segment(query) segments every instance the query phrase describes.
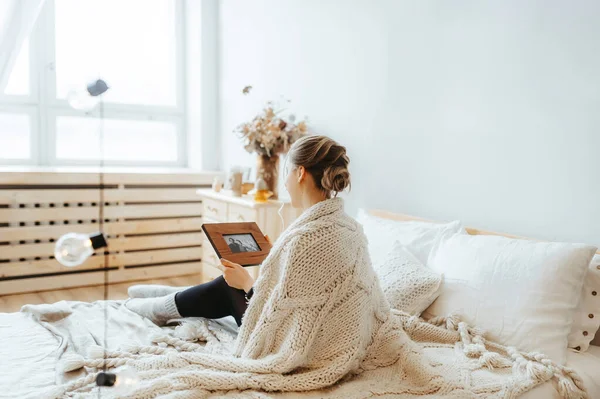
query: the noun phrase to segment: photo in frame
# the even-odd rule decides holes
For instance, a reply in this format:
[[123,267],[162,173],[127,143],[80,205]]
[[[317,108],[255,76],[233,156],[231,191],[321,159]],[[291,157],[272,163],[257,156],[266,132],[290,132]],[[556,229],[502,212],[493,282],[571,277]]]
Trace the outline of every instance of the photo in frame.
[[216,253],[219,258],[223,258],[243,266],[253,266],[261,264],[271,250],[271,245],[255,222],[236,222],[234,223],[206,223],[201,226],[203,230]]

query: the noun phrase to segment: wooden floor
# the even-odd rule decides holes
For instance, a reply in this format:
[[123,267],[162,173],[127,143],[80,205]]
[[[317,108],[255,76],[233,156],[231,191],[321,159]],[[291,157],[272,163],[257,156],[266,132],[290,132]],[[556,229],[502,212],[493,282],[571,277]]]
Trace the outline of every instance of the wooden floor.
[[[97,286],[91,286],[58,290],[12,295],[0,296],[0,312],[4,313],[17,312],[24,304],[32,304],[53,303],[63,300],[92,302],[103,299],[104,288],[101,284]],[[124,299],[128,298],[127,291],[128,287],[135,284],[161,284],[173,286],[185,286],[201,284],[206,281],[201,274],[185,276],[123,283],[109,285],[108,294],[108,299]]]

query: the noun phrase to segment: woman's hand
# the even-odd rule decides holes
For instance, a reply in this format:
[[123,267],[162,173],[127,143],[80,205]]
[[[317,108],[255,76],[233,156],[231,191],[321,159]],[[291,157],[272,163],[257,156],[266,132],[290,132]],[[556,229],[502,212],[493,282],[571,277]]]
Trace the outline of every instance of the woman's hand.
[[246,293],[253,287],[254,281],[247,270],[242,266],[236,263],[231,262],[223,258],[220,258],[221,263],[225,268],[223,271],[223,276],[226,282],[230,287],[238,289],[243,289]]

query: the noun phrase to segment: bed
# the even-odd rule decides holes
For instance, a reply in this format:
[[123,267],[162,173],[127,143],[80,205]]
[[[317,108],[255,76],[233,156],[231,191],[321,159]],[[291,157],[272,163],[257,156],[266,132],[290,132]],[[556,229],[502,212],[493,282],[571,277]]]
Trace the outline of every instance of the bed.
[[[9,314],[0,314],[0,357],[3,371],[0,375],[0,398],[35,398],[40,387],[53,385],[57,378],[56,367],[56,359],[52,352],[60,345],[54,335],[26,313],[13,313]],[[591,398],[600,398],[600,347],[592,346],[587,352],[581,353],[570,352],[566,364],[576,370],[583,379]],[[135,336],[140,339],[152,333],[157,327],[133,314],[122,313],[122,317],[128,317],[129,321],[126,325],[112,324],[109,329],[110,341],[109,345],[114,348],[118,343],[120,338]],[[544,384],[525,394],[522,399],[550,399],[559,398],[558,394],[551,384]],[[324,397],[321,392],[301,394],[278,394],[271,397],[301,397],[311,398]],[[215,321],[234,329],[238,329],[233,318],[226,318]],[[98,331],[102,331],[102,318],[96,318],[92,323]],[[117,312],[120,301],[113,301],[110,308]],[[100,305],[96,304],[81,304],[100,311]],[[231,397],[239,396],[240,392],[231,392]],[[362,397],[370,397],[366,391]]]
[[[125,341],[147,342],[152,335],[163,330],[172,330],[173,327],[158,327],[122,306],[122,301],[95,302],[91,303],[62,301],[55,304],[29,306],[25,306],[21,312],[0,314],[0,357],[1,361],[0,386],[0,398],[39,398],[39,392],[44,388],[78,377],[83,371],[65,374],[57,370],[57,358],[69,352],[84,354],[89,346],[101,343],[104,329],[104,314],[105,304],[109,314],[108,337],[108,349],[116,349]],[[577,371],[583,380],[591,398],[600,398],[600,347],[591,346],[588,351],[580,353],[573,351],[568,352],[566,365]],[[364,398],[376,396],[369,390],[357,391],[352,389],[352,380],[328,390],[299,393],[277,393],[260,396],[266,398],[328,398],[333,391],[338,395],[345,391],[347,398]],[[526,399],[548,399],[560,397],[552,384],[546,383],[522,395]],[[233,317],[216,320],[203,320],[209,327],[214,326],[236,332],[237,328]],[[388,377],[384,369],[379,373],[371,374],[369,383],[375,386]],[[257,397],[245,392],[229,391],[225,397]],[[379,217],[407,219],[406,216],[374,211]],[[50,325],[44,322],[44,317],[54,317],[60,322]],[[470,230],[469,234],[493,234],[493,233]],[[395,396],[377,394],[378,398]],[[40,319],[40,308],[45,316]],[[69,313],[71,317],[63,317]],[[56,326],[61,328],[57,331]]]

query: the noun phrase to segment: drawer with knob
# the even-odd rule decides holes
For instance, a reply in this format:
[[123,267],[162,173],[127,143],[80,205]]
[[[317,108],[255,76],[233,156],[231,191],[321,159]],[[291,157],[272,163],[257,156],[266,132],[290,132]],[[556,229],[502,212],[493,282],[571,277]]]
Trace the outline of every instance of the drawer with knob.
[[205,198],[203,201],[203,217],[209,219],[221,222],[227,221],[227,206],[228,204],[222,201],[218,201],[211,199]]
[[241,206],[234,204],[230,204],[229,209],[229,215],[228,220],[231,222],[256,222],[257,218],[257,211],[254,209]]

